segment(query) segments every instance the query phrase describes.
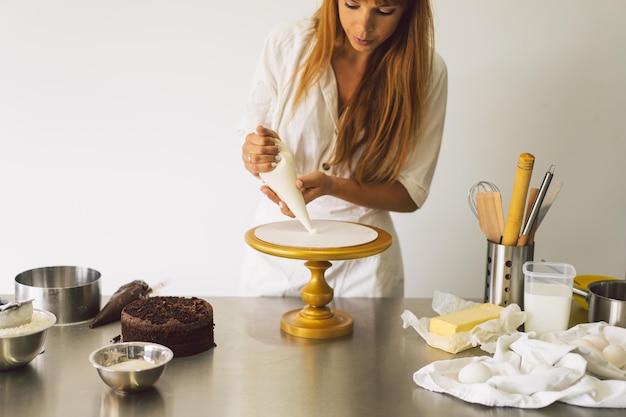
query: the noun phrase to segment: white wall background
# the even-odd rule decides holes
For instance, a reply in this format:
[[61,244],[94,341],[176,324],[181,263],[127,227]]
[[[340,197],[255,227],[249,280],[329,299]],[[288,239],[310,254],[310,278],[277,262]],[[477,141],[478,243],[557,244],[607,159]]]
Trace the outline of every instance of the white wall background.
[[[168,281],[168,295],[236,295],[244,232],[251,226],[252,208],[258,197],[258,183],[242,168],[236,131],[240,110],[263,39],[274,24],[308,15],[319,4],[318,0],[290,0],[221,2],[196,0],[160,1],[2,0],[0,8],[0,294],[13,294],[13,277],[30,268],[57,265],[83,265],[102,271],[102,291],[108,295],[128,280]],[[466,192],[475,181],[486,179],[499,183],[507,209],[519,153],[530,152],[536,156],[533,186],[537,186],[551,163],[565,186],[537,235],[535,257],[572,263],[580,272],[624,277],[626,248],[626,80],[626,3],[621,0],[435,1],[438,48],[449,68],[449,107],[441,159],[427,204],[417,213],[395,215],[406,262],[406,296],[431,296],[435,289],[467,297],[482,297],[485,242],[466,202]]]

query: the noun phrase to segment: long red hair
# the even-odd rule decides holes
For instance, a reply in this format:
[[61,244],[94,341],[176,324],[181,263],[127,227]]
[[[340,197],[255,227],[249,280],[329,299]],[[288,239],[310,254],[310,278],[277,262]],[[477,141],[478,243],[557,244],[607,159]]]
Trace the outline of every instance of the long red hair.
[[[370,55],[364,75],[357,89],[347,104],[338,129],[338,136],[331,163],[354,171],[354,179],[361,183],[374,182],[379,183],[394,181],[401,171],[411,147],[411,138],[419,132],[427,85],[434,47],[434,28],[432,11],[429,0],[384,0],[384,5],[405,4],[405,9],[397,28],[390,38]],[[330,66],[335,44],[339,40],[347,41],[338,17],[338,0],[325,0],[315,14],[316,28],[314,36],[316,41],[311,53],[300,70],[301,77],[296,94],[296,103],[303,99],[307,91]],[[353,156],[361,152],[355,165]]]

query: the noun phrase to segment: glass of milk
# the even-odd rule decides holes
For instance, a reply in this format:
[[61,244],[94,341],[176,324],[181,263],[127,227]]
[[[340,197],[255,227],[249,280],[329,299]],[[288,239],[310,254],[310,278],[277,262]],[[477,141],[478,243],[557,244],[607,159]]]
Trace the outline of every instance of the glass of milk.
[[524,310],[527,316],[524,326],[526,332],[534,331],[539,334],[555,331],[565,330],[568,328],[572,298],[573,281],[576,274],[575,268],[571,265],[566,263],[546,262],[536,262],[530,261],[523,264],[524,282]]

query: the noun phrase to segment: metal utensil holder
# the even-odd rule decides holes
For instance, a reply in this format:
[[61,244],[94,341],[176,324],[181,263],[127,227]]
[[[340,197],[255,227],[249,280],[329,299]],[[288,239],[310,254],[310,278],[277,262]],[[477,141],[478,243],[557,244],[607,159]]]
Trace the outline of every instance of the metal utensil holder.
[[496,305],[506,306],[512,303],[518,304],[522,310],[524,307],[524,276],[522,268],[524,262],[533,260],[534,254],[534,245],[518,246],[507,246],[487,241],[485,293],[484,302],[488,302]]

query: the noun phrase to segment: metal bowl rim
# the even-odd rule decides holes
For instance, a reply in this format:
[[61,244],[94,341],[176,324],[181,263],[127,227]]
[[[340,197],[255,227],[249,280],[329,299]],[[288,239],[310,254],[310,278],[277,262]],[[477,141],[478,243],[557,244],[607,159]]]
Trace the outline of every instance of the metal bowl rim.
[[[22,286],[30,288],[48,290],[55,290],[66,289],[79,288],[91,285],[95,283],[99,283],[102,275],[99,271],[95,269],[90,267],[71,265],[57,265],[55,266],[50,266],[34,268],[21,272],[14,278],[16,284],[22,285]],[[53,269],[56,268],[64,268],[83,269],[95,272],[96,278],[93,280],[82,284],[70,286],[45,287],[33,285],[30,285],[21,281],[20,279],[24,274],[31,273],[35,271]]]
[[593,290],[596,290],[602,287],[610,287],[607,289],[612,289],[612,287],[620,288],[626,286],[626,281],[623,280],[611,279],[590,282],[587,287],[590,298],[593,293],[594,297],[604,300],[613,301],[620,303],[626,303],[626,301],[606,295],[601,294]]
[[[164,366],[172,360],[174,355],[172,350],[166,346],[152,342],[147,342],[134,341],[130,342],[123,342],[107,345],[99,348],[90,353],[89,358],[90,363],[98,370],[119,373],[128,373],[133,372],[133,373],[149,371]],[[163,351],[165,358],[163,362],[150,368],[139,370],[130,371],[114,370],[109,367],[100,364],[96,362],[95,357],[96,355],[105,350],[117,347],[123,347],[126,346],[140,346],[142,347],[151,346]]]
[[42,313],[48,317],[49,321],[48,325],[42,329],[38,329],[28,333],[17,335],[0,337],[0,340],[5,340],[14,339],[22,337],[35,335],[46,331],[56,324],[57,319],[55,314],[49,311],[41,309],[34,308],[32,312],[38,312]]

